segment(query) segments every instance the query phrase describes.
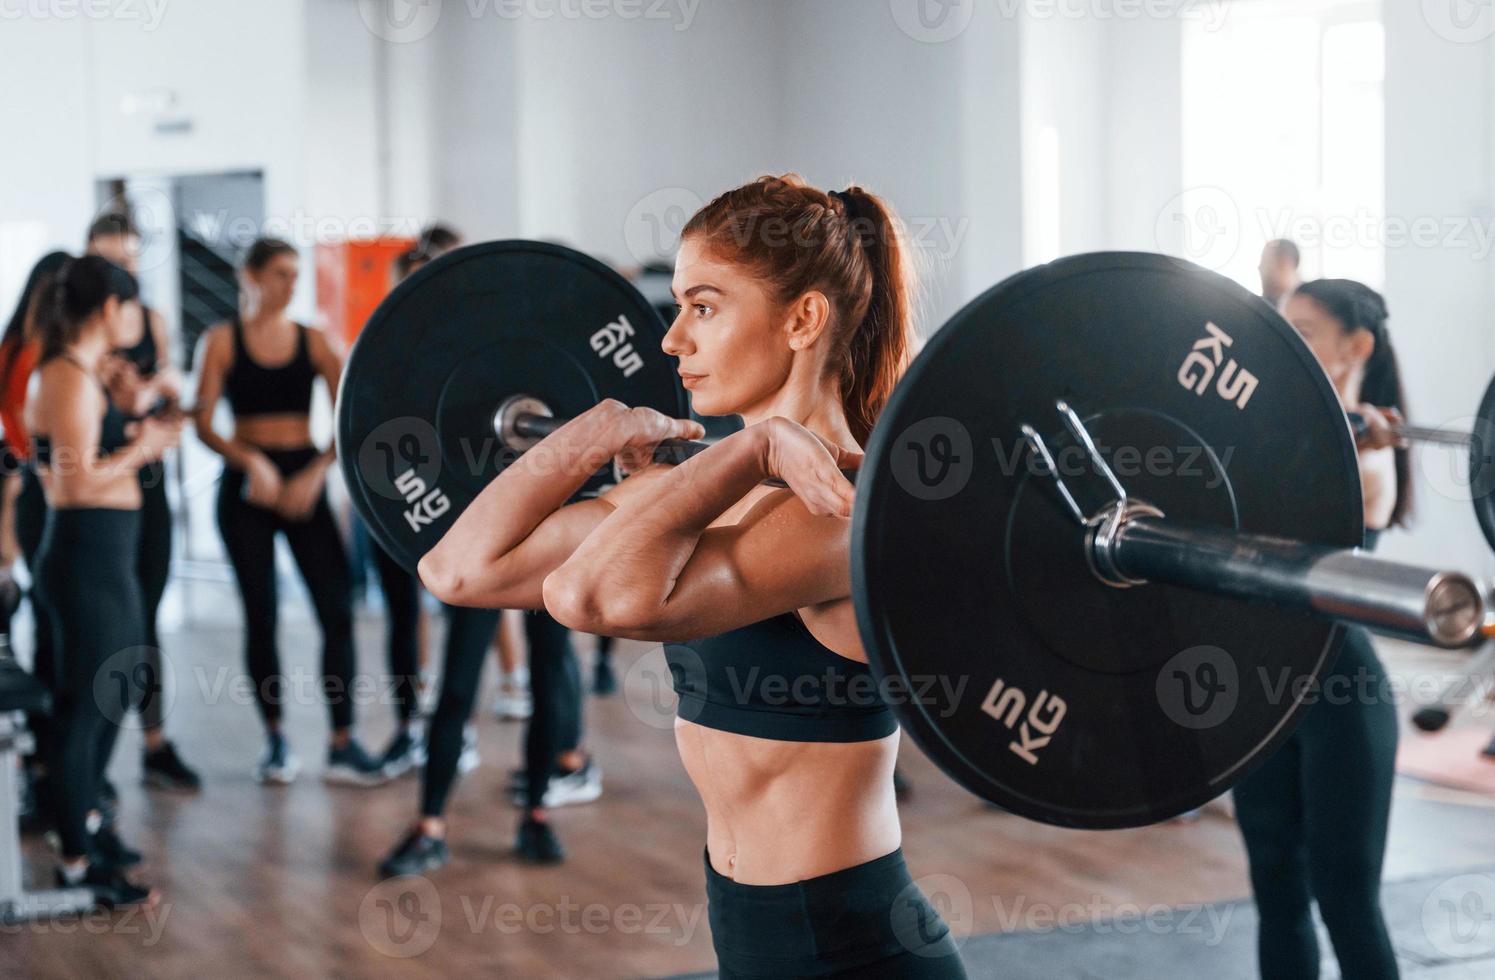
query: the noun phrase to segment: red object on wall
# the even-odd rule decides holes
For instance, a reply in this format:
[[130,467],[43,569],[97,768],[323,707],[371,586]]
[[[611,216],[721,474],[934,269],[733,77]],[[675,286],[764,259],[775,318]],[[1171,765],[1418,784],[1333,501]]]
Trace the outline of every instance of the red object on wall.
[[318,245],[316,250],[317,302],[322,321],[330,333],[342,338],[345,348],[349,348],[377,306],[391,290],[391,267],[396,258],[414,247],[416,240],[408,238],[380,238]]

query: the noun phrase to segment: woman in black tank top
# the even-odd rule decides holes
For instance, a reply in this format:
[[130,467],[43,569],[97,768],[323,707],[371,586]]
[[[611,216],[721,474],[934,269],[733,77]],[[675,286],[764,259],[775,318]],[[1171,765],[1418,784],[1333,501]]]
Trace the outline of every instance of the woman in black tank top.
[[[164,731],[164,667],[158,629],[158,612],[169,577],[172,542],[172,516],[167,493],[164,465],[159,460],[139,469],[139,480],[142,496],[140,546],[137,558],[147,637],[142,663],[137,707],[143,726],[142,782],[148,787],[192,791],[201,787],[198,775],[182,761]],[[107,363],[104,378],[115,401],[130,415],[139,416],[151,411],[176,411],[181,401],[180,377],[170,363],[166,322],[159,312],[141,305],[144,328],[137,343],[117,350]],[[104,257],[133,275],[137,272],[142,243],[139,231],[127,213],[109,212],[98,217],[88,230],[86,252]]]
[[181,419],[148,417],[129,425],[103,389],[99,374],[111,348],[135,342],[141,321],[134,279],[99,256],[86,256],[63,266],[48,302],[36,314],[35,332],[42,346],[37,385],[27,411],[35,458],[48,509],[34,577],[53,628],[55,713],[47,756],[52,814],[61,842],[60,885],[91,887],[101,906],[156,902],[158,895],[126,879],[123,869],[141,858],[122,844],[108,826],[90,832],[89,813],[98,810],[100,784],[113,734],[129,704],[98,697],[96,685],[102,670],[132,676],[145,637],[136,569],[141,503],[137,471],[178,441]]
[[[1398,976],[1398,965],[1381,910],[1380,887],[1392,799],[1398,732],[1396,705],[1386,686],[1386,673],[1364,628],[1348,627],[1337,661],[1313,694],[1316,700],[1295,732],[1275,754],[1234,787],[1234,798],[1260,918],[1257,947],[1260,975],[1287,980],[1319,976],[1321,955],[1312,912],[1315,904],[1329,934],[1342,977],[1389,980]],[[1371,428],[1359,444],[1367,548],[1373,548],[1386,527],[1405,524],[1411,509],[1409,453],[1392,433],[1386,415],[1406,409],[1398,364],[1389,339],[1385,301],[1374,290],[1349,280],[1320,280],[1303,284],[1286,302],[1284,313],[1303,336],[1326,371],[1344,407],[1371,421]]]
[[[286,242],[262,238],[249,249],[243,272],[247,314],[213,328],[204,336],[195,409],[196,430],[204,444],[225,458],[217,503],[219,529],[239,587],[245,619],[245,658],[267,734],[267,746],[254,774],[260,782],[289,783],[300,767],[281,731],[284,683],[276,635],[278,596],[274,558],[276,536],[284,535],[310,595],[323,634],[322,685],[332,730],[324,776],[332,781],[374,786],[387,780],[382,764],[369,756],[352,736],[354,661],[351,573],[344,546],[325,495],[325,477],[336,450],[312,445],[310,413],[314,383],[320,378],[334,396],[342,363],[322,333],[303,326],[287,317],[298,273],[297,252]],[[226,396],[233,411],[234,431],[229,438],[214,431],[213,417],[220,396]]]
[[[141,586],[146,634],[142,679],[137,707],[142,723],[142,783],[148,787],[192,792],[200,788],[200,778],[178,755],[174,743],[166,738],[164,727],[164,664],[158,627],[159,608],[169,579],[172,544],[172,515],[167,492],[165,465],[158,460],[140,468],[138,478],[142,496],[140,544],[136,564]],[[113,397],[131,417],[180,411],[180,378],[169,362],[165,323],[160,314],[142,304],[143,329],[138,343],[118,350],[107,361],[103,378]]]

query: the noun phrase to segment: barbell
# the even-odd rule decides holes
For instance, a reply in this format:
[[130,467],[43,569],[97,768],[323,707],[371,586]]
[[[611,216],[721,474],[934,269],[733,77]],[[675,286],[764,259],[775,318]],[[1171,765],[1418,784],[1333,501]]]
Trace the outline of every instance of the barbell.
[[[1138,253],[1100,253],[1057,261],[1013,276],[969,304],[931,338],[894,391],[866,447],[852,519],[851,570],[857,622],[873,673],[908,733],[944,771],[981,797],[1037,821],[1079,827],[1123,827],[1155,822],[1196,807],[1226,789],[1285,740],[1333,661],[1345,621],[1447,647],[1470,644],[1483,625],[1484,597],[1467,575],[1380,560],[1363,552],[1360,482],[1351,430],[1323,372],[1295,330],[1265,304],[1226,279],[1179,260]],[[351,351],[338,397],[337,452],[355,504],[378,543],[410,570],[484,486],[538,438],[606,397],[684,417],[689,407],[673,361],[659,350],[666,325],[628,282],[587,256],[554,245],[501,241],[455,250],[406,279],[377,309]],[[677,461],[709,447],[695,442],[660,449]],[[613,480],[603,466],[580,492],[596,492]]]
[[[1478,523],[1490,547],[1495,550],[1495,479],[1495,379],[1491,380],[1477,410],[1472,428],[1468,430],[1418,425],[1402,422],[1392,426],[1392,432],[1410,443],[1425,443],[1466,450],[1468,454],[1469,485]],[[1350,412],[1347,417],[1357,437],[1367,432],[1367,423],[1358,413]]]

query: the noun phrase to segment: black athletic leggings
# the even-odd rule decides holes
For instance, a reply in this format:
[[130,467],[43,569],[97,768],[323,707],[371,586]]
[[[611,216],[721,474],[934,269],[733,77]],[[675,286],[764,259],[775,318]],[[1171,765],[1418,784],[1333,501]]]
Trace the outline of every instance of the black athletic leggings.
[[[353,720],[352,685],[355,667],[352,633],[352,599],[351,570],[324,491],[308,521],[289,522],[273,511],[252,505],[242,497],[248,480],[244,472],[225,466],[220,482],[217,503],[218,526],[238,582],[246,627],[245,657],[262,718],[268,723],[278,722],[282,714],[284,682],[276,638],[278,596],[275,569],[275,540],[277,533],[284,533],[310,596],[323,633],[322,686],[334,730],[351,727]],[[314,447],[291,450],[262,450],[284,477],[301,470],[319,454]]]
[[163,664],[157,618],[159,609],[169,578],[172,542],[172,517],[167,495],[164,465],[159,460],[141,468],[139,474],[142,496],[140,541],[136,565],[140,583],[144,622],[145,648],[142,657],[150,684],[142,686],[138,708],[143,726],[148,729],[161,728],[164,722],[164,688]]
[[1385,673],[1364,630],[1351,626],[1336,665],[1297,729],[1280,750],[1234,788],[1237,817],[1248,853],[1252,883],[1260,915],[1258,954],[1261,977],[1282,980],[1319,977],[1320,954],[1310,908],[1315,899],[1330,936],[1343,976],[1369,980],[1398,977],[1398,967],[1380,907],[1381,874],[1386,845],[1398,734],[1395,708],[1385,689]]
[[[15,531],[19,546],[31,577],[29,597],[32,612],[34,632],[33,651],[33,676],[55,691],[55,664],[52,652],[52,628],[49,614],[41,598],[42,587],[39,577],[39,552],[45,528],[47,509],[43,488],[35,470],[28,464],[21,468],[21,489],[16,502]],[[28,715],[27,724],[36,737],[39,748],[46,745],[50,719],[46,713]],[[44,760],[46,754],[43,749],[39,754]]]
[[87,813],[97,805],[99,779],[108,756],[105,749],[129,705],[125,700],[145,635],[136,561],[140,530],[140,511],[102,508],[67,508],[49,511],[39,551],[37,571],[53,632],[55,707],[49,734],[48,773],[50,807],[64,857],[79,857],[88,854]]
[[940,914],[911,877],[900,849],[860,865],[786,885],[741,884],[718,873],[705,858],[708,913],[720,980],[745,978],[832,977],[865,980],[965,980],[967,975],[956,944]]
[[[554,773],[558,755],[581,745],[581,682],[569,630],[543,611],[527,611],[523,616],[528,647],[533,710],[527,725],[524,748],[528,806],[539,807]],[[449,626],[440,696],[428,733],[428,758],[422,786],[422,816],[437,817],[443,814],[455,777],[463,739],[462,729],[471,716],[487,652],[502,611],[446,607]]]
[[[393,684],[392,696],[398,722],[408,724],[418,711],[420,584],[416,576],[402,568],[376,541],[370,540],[370,552],[377,571],[386,609],[387,662]],[[453,634],[459,632],[450,624],[444,663],[451,665]],[[448,608],[448,622],[452,625],[452,610]],[[486,649],[488,639],[481,641]]]
[[[145,636],[142,657],[148,681],[131,687],[140,694],[136,707],[146,728],[161,728],[164,722],[163,667],[157,620],[159,607],[168,581],[172,539],[171,514],[167,495],[163,465],[158,461],[141,468],[138,475],[142,491],[141,524],[137,565],[143,609]],[[47,515],[45,498],[38,476],[29,465],[20,469],[21,489],[16,505],[15,529],[18,542],[33,579],[32,609],[35,628],[33,674],[44,681],[55,676],[52,649],[52,627],[44,605],[38,600],[37,558]],[[47,722],[45,716],[28,718],[30,728],[41,739]],[[112,725],[105,748],[112,749],[114,729]],[[103,760],[107,765],[108,751]]]

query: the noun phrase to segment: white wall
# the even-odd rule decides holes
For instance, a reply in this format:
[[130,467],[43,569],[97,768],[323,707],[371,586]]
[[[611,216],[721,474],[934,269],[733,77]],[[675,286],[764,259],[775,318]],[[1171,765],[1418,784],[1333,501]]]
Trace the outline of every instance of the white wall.
[[[1438,34],[1415,5],[1389,2],[1382,7],[1387,29],[1386,121],[1388,218],[1432,218],[1452,229],[1471,219],[1495,234],[1495,39],[1461,42]],[[1434,244],[1387,249],[1386,293],[1410,402],[1417,418],[1432,425],[1472,414],[1495,368],[1495,257],[1484,255],[1468,233]],[[1495,561],[1475,528],[1467,498],[1447,469],[1453,458],[1447,449],[1421,449],[1422,475],[1416,532],[1387,538],[1388,553],[1425,562],[1453,561],[1486,574],[1495,573]]]
[[1019,25],[992,3],[975,4],[965,20],[951,21],[952,36],[915,30],[898,15],[913,9],[911,4],[868,6],[855,0],[809,0],[787,4],[779,20],[779,119],[776,169],[800,171],[811,183],[834,188],[856,181],[888,197],[903,217],[919,264],[922,298],[921,330],[928,335],[973,297],[1021,268],[1022,209],[1019,115]]
[[[82,20],[6,20],[0,34],[0,132],[7,134],[5,152],[0,155],[0,318],[9,319],[32,263],[43,253],[57,247],[76,251],[93,210],[92,164],[93,142],[88,117],[90,102],[87,76],[81,69],[89,40]],[[39,73],[43,65],[74,69]]]
[[1182,135],[1179,122],[1182,109],[1181,22],[1172,18],[1113,21],[1107,31],[1102,85],[1106,93],[1103,172],[1106,183],[1106,248],[1179,253],[1182,243],[1178,227],[1165,222],[1160,229],[1157,217],[1182,189]]
[[455,225],[473,241],[519,236],[518,118],[519,108],[515,23],[492,17],[475,20],[463,16],[463,9],[448,10],[429,39],[406,46],[427,48],[433,60],[431,111],[433,139],[428,151],[434,186],[432,196],[436,214]]
[[[1108,242],[1107,175],[1111,172],[1107,120],[1112,102],[1106,73],[1110,22],[1092,18],[1029,17],[1021,23],[1021,77],[1023,186],[1025,193],[1024,265],[1101,248]],[[1045,149],[1045,145],[1057,148],[1057,172]]]
[[676,29],[684,22],[667,19],[526,19],[515,24],[518,46],[518,141],[519,231],[526,236],[562,240],[617,265],[636,265],[656,252],[646,222],[677,226],[705,198],[777,165],[776,138],[780,123],[780,4],[740,0],[714,0],[701,6],[687,30]]

